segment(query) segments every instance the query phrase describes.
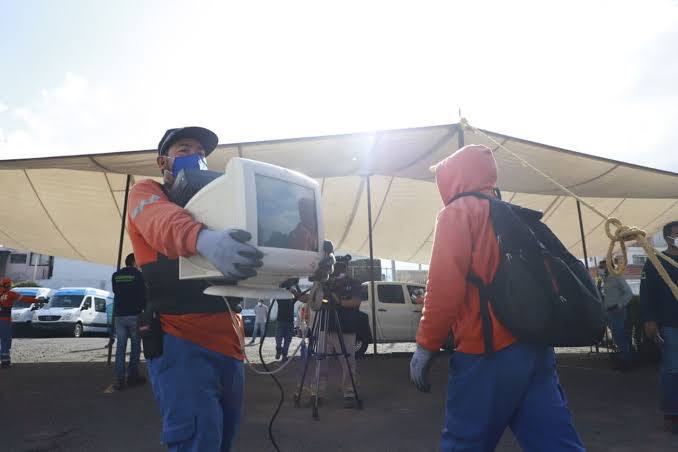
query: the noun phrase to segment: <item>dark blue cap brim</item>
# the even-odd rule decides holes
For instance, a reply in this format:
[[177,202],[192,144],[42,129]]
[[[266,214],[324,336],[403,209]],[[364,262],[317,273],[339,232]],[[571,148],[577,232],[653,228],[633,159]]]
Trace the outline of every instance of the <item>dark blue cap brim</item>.
[[171,129],[167,130],[158,145],[158,151],[159,155],[166,155],[171,145],[181,139],[190,138],[198,140],[202,145],[205,151],[205,154],[208,155],[215,149],[218,144],[218,138],[216,134],[207,128],[193,126],[191,127],[187,127]]

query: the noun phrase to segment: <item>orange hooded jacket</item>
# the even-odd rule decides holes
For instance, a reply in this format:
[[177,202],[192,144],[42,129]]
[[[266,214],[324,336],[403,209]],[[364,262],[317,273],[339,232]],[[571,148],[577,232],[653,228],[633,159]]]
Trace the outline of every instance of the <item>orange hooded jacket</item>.
[[[477,191],[489,194],[497,181],[497,168],[491,150],[484,146],[470,145],[464,147],[435,166],[436,182],[443,201],[446,205],[438,215],[436,225],[423,311],[416,338],[418,344],[429,350],[438,350],[452,329],[457,350],[464,353],[475,354],[484,354],[484,347],[480,314],[480,305],[478,289],[467,281],[467,275],[472,271],[487,284],[493,279],[499,262],[499,249],[489,215],[489,202],[473,197],[463,197],[448,205],[449,201],[460,192]],[[495,352],[516,342],[515,337],[497,321],[490,307],[490,315],[493,327],[493,340]]]
[[[171,259],[176,259],[180,256],[189,257],[197,254],[196,248],[197,236],[205,226],[193,218],[189,212],[170,201],[159,183],[147,178],[135,184],[129,192],[128,231],[135,255],[136,262],[140,267],[157,261],[159,252]],[[224,313],[202,313],[178,315],[162,314],[160,320],[164,332],[186,340],[218,353],[240,360],[244,360],[244,352],[240,345],[240,341],[233,327],[232,321],[236,321],[244,335],[241,315]]]

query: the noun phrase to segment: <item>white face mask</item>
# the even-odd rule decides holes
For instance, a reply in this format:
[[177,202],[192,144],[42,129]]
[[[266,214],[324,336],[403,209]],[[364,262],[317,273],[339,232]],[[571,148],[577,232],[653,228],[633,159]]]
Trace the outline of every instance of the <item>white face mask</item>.
[[678,247],[678,237],[669,237],[668,240],[669,245],[673,245],[674,247]]

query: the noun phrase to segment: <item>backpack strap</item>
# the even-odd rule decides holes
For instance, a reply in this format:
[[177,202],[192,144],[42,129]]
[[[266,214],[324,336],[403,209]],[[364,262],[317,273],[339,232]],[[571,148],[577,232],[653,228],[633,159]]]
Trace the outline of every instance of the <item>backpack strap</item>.
[[[489,356],[494,352],[493,345],[493,330],[489,310],[489,293],[488,288],[477,275],[471,272],[467,275],[467,280],[472,284],[477,287],[479,291],[481,325],[483,333],[485,356]],[[491,202],[497,200],[486,194],[473,191],[461,192],[455,195],[451,200],[446,203],[446,206],[463,197],[472,196],[480,199],[484,199]]]
[[472,284],[477,287],[479,291],[480,313],[484,344],[485,356],[489,356],[493,354],[494,351],[493,346],[493,329],[489,312],[489,292],[488,288],[477,275],[471,272],[467,276],[467,280]]

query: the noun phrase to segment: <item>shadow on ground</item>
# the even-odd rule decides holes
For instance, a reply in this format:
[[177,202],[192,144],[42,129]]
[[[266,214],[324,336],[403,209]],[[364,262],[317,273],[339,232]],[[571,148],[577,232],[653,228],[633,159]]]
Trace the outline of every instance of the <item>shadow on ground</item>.
[[[103,363],[42,363],[38,364],[17,364],[12,369],[0,372],[0,418],[3,451],[159,451],[160,417],[149,386],[112,394],[104,393],[110,382],[112,370]],[[299,376],[300,362],[295,362],[279,376],[286,393],[286,399],[273,431],[282,451],[436,451],[442,418],[447,367],[446,359],[439,358],[432,369],[433,393],[420,395],[407,381],[408,356],[385,355],[359,361],[361,387],[365,402],[363,411],[344,410],[338,386],[330,381],[328,403],[320,409],[320,420],[313,421],[310,409],[293,407],[292,396]],[[678,450],[678,438],[671,438],[661,430],[661,421],[657,406],[657,372],[649,367],[626,374],[612,372],[603,356],[559,355],[560,376],[574,414],[576,425],[590,451],[673,451]],[[244,415],[236,451],[273,451],[268,439],[267,426],[280,394],[269,376],[255,376],[248,371]],[[498,449],[504,451],[520,450],[511,434],[506,433]]]

